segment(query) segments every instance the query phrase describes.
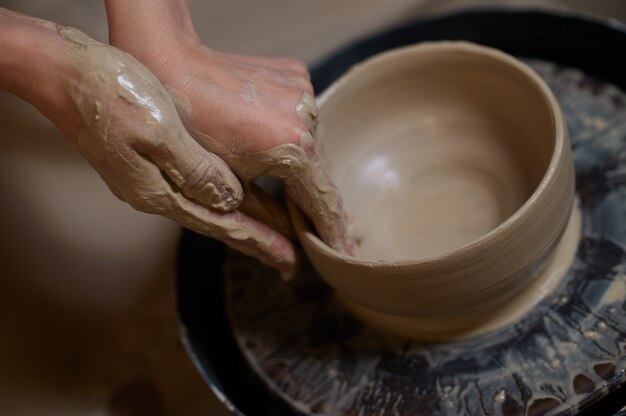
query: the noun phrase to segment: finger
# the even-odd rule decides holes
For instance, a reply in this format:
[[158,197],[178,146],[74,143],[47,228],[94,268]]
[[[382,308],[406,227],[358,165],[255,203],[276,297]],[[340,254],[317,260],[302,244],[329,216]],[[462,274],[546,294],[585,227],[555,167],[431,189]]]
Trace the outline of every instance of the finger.
[[269,266],[277,269],[285,281],[295,277],[298,265],[298,261],[295,249],[292,243],[283,235],[251,217],[237,210],[225,213],[218,213],[210,210],[192,201],[186,199],[181,195],[173,192],[169,194],[172,210],[164,214],[169,218],[196,232],[218,239],[234,249],[252,257]]
[[287,213],[286,209],[260,187],[254,183],[244,184],[245,195],[244,199],[239,208],[240,211],[258,220],[291,239],[295,238],[295,234]]
[[326,168],[319,159],[314,140],[309,133],[304,133],[302,139],[302,146],[306,151],[306,155],[296,173],[283,178],[288,196],[294,201],[303,212],[313,223],[322,240],[335,249],[346,254],[353,255],[356,245],[348,233],[347,220],[344,211],[341,197]]
[[288,71],[290,72],[283,72],[283,80],[282,84],[295,89],[299,92],[305,92],[311,96],[313,96],[314,92],[313,86],[309,80],[294,72]]
[[292,72],[307,79],[310,79],[310,75],[307,66],[301,61],[292,58],[280,57],[252,56],[246,55],[230,55],[231,58],[243,63],[252,64],[259,66],[264,66],[283,72]]
[[328,245],[341,252],[351,255],[355,253],[356,243],[350,236],[341,198],[337,189],[334,185],[326,168],[320,159],[313,135],[317,122],[317,109],[314,98],[310,94],[304,93],[295,109],[308,131],[301,132],[298,144],[285,144],[276,146],[264,152],[255,152],[239,156],[232,162],[242,178],[248,179],[258,175],[275,176],[283,179],[288,195],[314,224],[322,240]]
[[165,143],[145,149],[136,149],[143,150],[166,174],[179,191],[188,198],[201,204],[224,212],[232,210],[239,206],[243,199],[243,190],[237,178],[227,165],[216,155],[207,151],[185,132],[177,138],[167,140]]
[[321,163],[313,137],[309,132],[303,132],[300,139],[300,146],[290,144],[278,146],[263,154],[253,153],[239,158],[241,163],[247,166],[254,165],[261,170],[254,173],[269,176],[275,176],[281,178],[284,182],[287,194],[314,224],[321,239],[331,247],[343,253],[353,255],[356,247],[354,240],[349,236],[346,217],[344,213],[342,200],[337,189],[333,183],[325,166]]
[[279,70],[283,72],[288,72],[296,74],[310,81],[310,75],[307,67],[305,63],[301,61],[296,59],[290,58],[273,57],[268,64]]
[[[285,236],[254,219],[238,211],[224,213],[211,210],[187,198],[171,186],[164,176],[164,172],[150,159],[129,149],[124,154],[107,160],[105,165],[102,160],[94,164],[109,187],[117,196],[139,211],[162,215],[192,230],[222,241],[237,250],[256,258],[265,264],[278,269],[282,277],[286,279],[294,276],[297,270],[297,256],[293,245]],[[123,176],[124,182],[119,181]]]

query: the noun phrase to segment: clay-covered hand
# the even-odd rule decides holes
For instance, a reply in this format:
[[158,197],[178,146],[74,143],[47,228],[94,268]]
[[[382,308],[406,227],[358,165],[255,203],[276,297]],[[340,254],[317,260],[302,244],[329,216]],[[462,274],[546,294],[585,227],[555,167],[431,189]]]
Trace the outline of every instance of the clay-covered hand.
[[247,56],[222,53],[203,46],[196,35],[184,0],[145,2],[127,2],[108,0],[107,4],[111,43],[135,56],[151,70],[168,89],[188,130],[204,148],[217,155],[225,161],[242,182],[245,195],[241,210],[288,234],[290,229],[285,211],[255,188],[251,181],[258,176],[274,176],[283,179],[287,194],[314,223],[321,238],[332,247],[344,253],[352,253],[354,247],[348,233],[340,196],[320,158],[320,153],[314,138],[317,114],[313,91],[305,64],[292,59]]
[[78,112],[79,126],[75,144],[100,174],[114,194],[138,210],[164,215],[198,232],[221,240],[238,250],[255,257],[279,270],[286,277],[294,272],[296,258],[292,244],[284,235],[236,209],[243,199],[243,190],[237,178],[220,158],[204,148],[187,132],[167,91],[150,71],[128,54],[116,48],[97,42],[78,30],[58,26],[58,33],[71,47],[70,59],[75,65],[76,74],[72,78],[68,88],[69,95]]

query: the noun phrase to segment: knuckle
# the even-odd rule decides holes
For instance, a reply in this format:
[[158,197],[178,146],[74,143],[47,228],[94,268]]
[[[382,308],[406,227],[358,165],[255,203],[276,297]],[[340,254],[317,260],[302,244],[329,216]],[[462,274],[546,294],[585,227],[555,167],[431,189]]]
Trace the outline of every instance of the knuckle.
[[272,149],[279,146],[288,145],[293,145],[300,146],[301,141],[300,137],[305,131],[305,130],[301,123],[295,116],[290,119],[286,119],[284,115],[277,114],[271,119],[275,122],[258,132],[259,142],[258,150],[264,151]]
[[158,213],[153,211],[153,206],[146,200],[142,198],[138,197],[134,197],[130,198],[125,198],[126,202],[133,208],[139,211],[147,213]]
[[171,211],[171,202],[169,196],[164,192],[134,192],[130,195],[128,195],[125,199],[133,208],[139,211],[151,214],[157,214],[162,215],[170,211]]
[[221,170],[219,164],[207,160],[202,160],[184,181],[183,190],[191,195],[199,195],[201,194],[207,198],[209,203],[216,208],[229,210],[237,206],[243,198],[243,191],[241,186],[236,177],[228,172],[225,164]]
[[308,164],[306,152],[299,145],[291,144],[282,146],[280,154],[272,158],[270,167],[269,165],[267,174],[285,179],[293,177],[294,175],[298,175],[301,170]]
[[302,143],[301,138],[305,131],[299,123],[293,122],[295,123],[286,123],[282,126],[278,127],[276,133],[276,138],[280,143],[278,144],[289,144],[301,147]]
[[314,95],[314,88],[311,82],[307,80],[303,80],[302,82],[303,82],[302,86],[303,90],[311,95]]
[[301,61],[296,59],[290,58],[286,58],[286,65],[290,70],[303,74],[308,74],[308,69],[306,65]]
[[205,161],[201,161],[184,180],[183,186],[186,191],[193,192],[204,189],[208,185],[214,184],[214,185],[219,186],[222,178],[221,178],[216,169]]

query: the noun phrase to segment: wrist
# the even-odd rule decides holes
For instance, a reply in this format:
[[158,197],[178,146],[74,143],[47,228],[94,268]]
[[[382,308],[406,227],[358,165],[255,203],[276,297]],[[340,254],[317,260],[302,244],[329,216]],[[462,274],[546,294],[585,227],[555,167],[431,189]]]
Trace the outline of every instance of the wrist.
[[43,50],[37,51],[39,45],[41,45],[47,31],[53,30],[40,21],[0,8],[0,48],[3,58],[0,62],[0,88],[21,96],[27,93],[32,83],[28,76],[39,67],[40,58],[45,59],[42,55]]

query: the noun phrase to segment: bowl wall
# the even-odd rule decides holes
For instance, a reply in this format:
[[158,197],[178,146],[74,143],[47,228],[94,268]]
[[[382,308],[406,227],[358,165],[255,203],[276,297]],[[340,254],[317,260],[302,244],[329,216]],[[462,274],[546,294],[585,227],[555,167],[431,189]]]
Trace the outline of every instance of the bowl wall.
[[[348,257],[331,249],[317,237],[294,204],[288,204],[299,240],[315,269],[342,297],[354,313],[380,327],[394,319],[389,331],[420,338],[421,322],[429,323],[424,333],[432,333],[432,322],[440,322],[439,333],[464,333],[495,314],[529,288],[538,286],[537,280],[556,273],[540,273],[550,262],[570,219],[574,198],[574,172],[566,126],[557,102],[545,83],[526,65],[497,50],[463,42],[442,42],[421,44],[384,53],[353,68],[320,97],[320,139],[330,171],[345,200],[348,215],[362,228],[363,243],[360,257]],[[525,296],[530,304],[537,297]],[[562,258],[574,257],[569,251]],[[578,236],[577,229],[567,234]]]

